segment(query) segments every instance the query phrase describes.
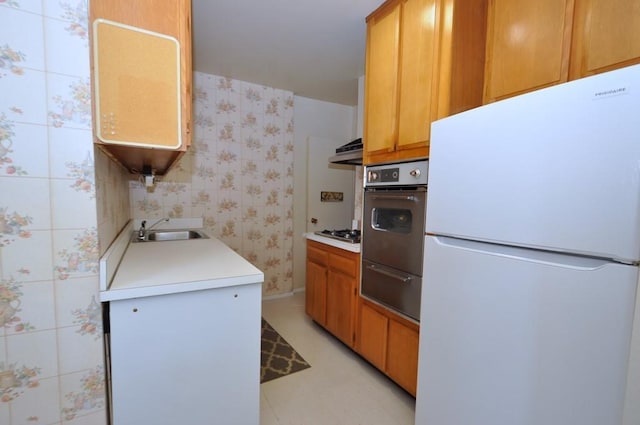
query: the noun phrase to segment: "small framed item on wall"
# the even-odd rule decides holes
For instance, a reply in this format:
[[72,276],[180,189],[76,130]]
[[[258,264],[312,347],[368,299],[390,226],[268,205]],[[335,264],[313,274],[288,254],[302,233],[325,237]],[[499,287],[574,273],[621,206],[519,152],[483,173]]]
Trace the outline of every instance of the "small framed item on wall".
[[322,191],[321,194],[321,202],[342,202],[344,197],[344,196],[343,192],[336,192]]

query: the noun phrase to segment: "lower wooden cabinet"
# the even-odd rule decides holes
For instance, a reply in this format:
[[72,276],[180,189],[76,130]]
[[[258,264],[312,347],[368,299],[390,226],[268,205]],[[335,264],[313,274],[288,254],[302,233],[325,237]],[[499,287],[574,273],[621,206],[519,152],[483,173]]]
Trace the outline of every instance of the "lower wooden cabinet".
[[315,321],[324,326],[326,325],[326,313],[327,291],[328,272],[327,268],[328,264],[328,253],[320,247],[309,245],[307,249],[306,278],[305,303],[305,312]]
[[388,337],[388,325],[389,321],[388,316],[371,307],[370,304],[359,302],[359,323],[356,344],[356,348],[359,354],[360,354],[375,366],[384,371],[386,357],[386,349]]
[[307,244],[305,311],[308,316],[376,367],[412,395],[416,396],[418,355],[419,327],[416,323],[410,321],[378,305],[358,296],[358,291],[360,280],[360,255],[314,241],[308,239]]
[[386,309],[359,297],[358,308],[358,325],[356,333],[356,351],[412,395],[416,396],[417,380],[419,329],[418,325]]
[[305,311],[310,317],[350,347],[354,348],[355,343],[356,301],[360,275],[360,254],[337,248],[314,241],[308,240],[307,245],[305,304]]
[[392,379],[409,392],[415,396],[417,387],[418,355],[419,332],[417,327],[390,318],[389,325],[387,343],[386,349],[387,353],[386,372]]

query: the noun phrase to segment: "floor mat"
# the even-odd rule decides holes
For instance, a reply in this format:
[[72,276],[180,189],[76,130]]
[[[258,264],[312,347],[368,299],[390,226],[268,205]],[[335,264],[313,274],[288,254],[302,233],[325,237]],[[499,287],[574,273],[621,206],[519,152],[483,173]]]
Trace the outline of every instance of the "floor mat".
[[295,350],[288,342],[277,333],[266,320],[262,319],[261,344],[261,378],[260,382],[262,383],[300,371],[310,367],[310,366]]

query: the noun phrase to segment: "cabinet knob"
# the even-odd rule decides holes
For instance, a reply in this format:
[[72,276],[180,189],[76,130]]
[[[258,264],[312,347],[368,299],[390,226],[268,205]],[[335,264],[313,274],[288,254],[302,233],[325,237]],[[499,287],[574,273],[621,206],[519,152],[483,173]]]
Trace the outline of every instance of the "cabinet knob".
[[411,176],[416,178],[420,176],[421,175],[421,171],[418,169],[414,169],[409,172],[409,173]]

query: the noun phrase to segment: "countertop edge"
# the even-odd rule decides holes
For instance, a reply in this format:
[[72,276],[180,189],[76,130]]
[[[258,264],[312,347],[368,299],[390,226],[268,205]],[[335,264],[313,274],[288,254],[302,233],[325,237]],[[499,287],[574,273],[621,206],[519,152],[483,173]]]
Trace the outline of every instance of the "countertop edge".
[[335,239],[322,236],[310,232],[304,234],[304,238],[311,240],[352,252],[357,253],[361,253],[361,243],[354,244],[354,243],[343,242]]
[[216,289],[254,284],[262,284],[264,280],[264,273],[257,273],[244,276],[235,276],[227,278],[220,278],[208,280],[189,282],[178,282],[171,284],[120,289],[113,289],[101,292],[100,297],[100,302],[114,301],[137,298],[142,298],[163,295],[167,295],[204,290]]

